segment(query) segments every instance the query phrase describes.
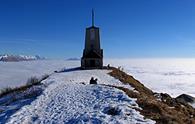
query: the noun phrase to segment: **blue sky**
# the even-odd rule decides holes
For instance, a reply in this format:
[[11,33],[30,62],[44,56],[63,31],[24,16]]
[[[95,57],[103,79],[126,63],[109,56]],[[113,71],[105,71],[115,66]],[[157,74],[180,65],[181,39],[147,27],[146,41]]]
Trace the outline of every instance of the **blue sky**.
[[95,25],[101,28],[101,45],[104,50],[104,56],[108,58],[182,58],[195,57],[195,0],[0,0],[0,54],[6,53],[11,54],[41,55],[51,58],[60,58],[81,57],[84,44],[85,28],[91,25],[91,9],[95,8]]

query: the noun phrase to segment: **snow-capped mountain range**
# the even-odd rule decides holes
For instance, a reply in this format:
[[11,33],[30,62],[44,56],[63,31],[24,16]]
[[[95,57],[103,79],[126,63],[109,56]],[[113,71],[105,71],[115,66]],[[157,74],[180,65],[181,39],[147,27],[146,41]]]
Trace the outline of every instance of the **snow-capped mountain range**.
[[0,61],[9,62],[13,62],[24,61],[37,60],[41,60],[46,58],[42,57],[41,57],[37,55],[33,56],[21,55],[13,55],[3,54],[5,55],[0,55]]

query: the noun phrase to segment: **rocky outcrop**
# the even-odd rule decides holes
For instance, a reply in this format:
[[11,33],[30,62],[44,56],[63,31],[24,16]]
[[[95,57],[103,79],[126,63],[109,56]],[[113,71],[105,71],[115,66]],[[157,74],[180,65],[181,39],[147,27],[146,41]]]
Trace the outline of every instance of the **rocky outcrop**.
[[178,102],[185,104],[187,103],[191,104],[195,103],[195,98],[189,95],[185,94],[183,94],[179,95],[179,96],[175,98]]

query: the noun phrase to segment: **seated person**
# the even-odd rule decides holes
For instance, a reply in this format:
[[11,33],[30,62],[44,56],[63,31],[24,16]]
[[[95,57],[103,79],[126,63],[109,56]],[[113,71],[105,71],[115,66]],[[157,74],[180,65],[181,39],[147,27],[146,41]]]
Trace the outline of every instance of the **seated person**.
[[90,80],[90,84],[97,84],[97,79],[98,81],[97,77],[95,80],[93,76]]

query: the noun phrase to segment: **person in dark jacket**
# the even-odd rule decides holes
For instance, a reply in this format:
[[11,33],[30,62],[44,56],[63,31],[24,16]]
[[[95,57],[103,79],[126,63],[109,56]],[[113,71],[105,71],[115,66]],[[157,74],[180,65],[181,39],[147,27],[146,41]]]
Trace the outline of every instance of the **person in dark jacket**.
[[98,81],[97,77],[95,80],[93,76],[90,80],[90,84],[97,84],[97,79]]

